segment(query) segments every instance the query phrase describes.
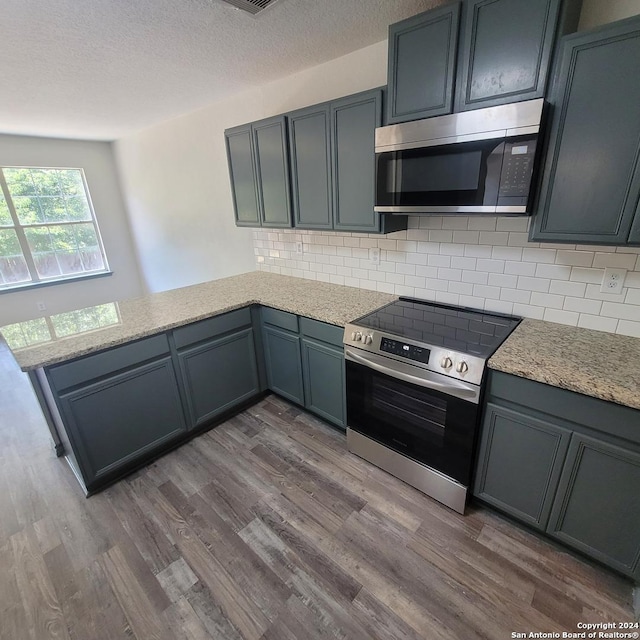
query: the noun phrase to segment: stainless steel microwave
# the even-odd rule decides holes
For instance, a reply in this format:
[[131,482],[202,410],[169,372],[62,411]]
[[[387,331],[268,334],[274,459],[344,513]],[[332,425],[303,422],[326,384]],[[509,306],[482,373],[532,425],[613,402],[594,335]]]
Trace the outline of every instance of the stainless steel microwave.
[[530,212],[535,171],[539,148],[538,139],[545,100],[538,99],[378,128],[375,134],[376,168],[376,191],[375,210],[382,213],[403,214],[526,214]]

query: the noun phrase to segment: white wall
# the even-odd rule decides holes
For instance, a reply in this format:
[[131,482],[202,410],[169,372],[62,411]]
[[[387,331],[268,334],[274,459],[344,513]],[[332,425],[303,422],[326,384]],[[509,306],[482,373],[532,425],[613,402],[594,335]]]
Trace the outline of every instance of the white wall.
[[152,292],[173,288],[253,270],[255,266],[251,230],[235,228],[223,133],[225,128],[385,84],[386,80],[386,42],[382,42],[346,56],[279,81],[256,88],[202,110],[143,131],[115,142],[115,149],[145,287]]
[[583,5],[579,25],[579,30],[585,30],[610,22],[630,17],[635,15],[640,14],[640,0],[583,0]]
[[106,142],[81,141],[7,135],[0,135],[0,166],[13,166],[76,167],[84,169],[112,275],[88,280],[58,284],[14,292],[6,291],[0,293],[0,326],[44,315],[37,307],[37,302],[45,302],[47,315],[139,295],[142,291],[136,259],[115,165],[111,144]]

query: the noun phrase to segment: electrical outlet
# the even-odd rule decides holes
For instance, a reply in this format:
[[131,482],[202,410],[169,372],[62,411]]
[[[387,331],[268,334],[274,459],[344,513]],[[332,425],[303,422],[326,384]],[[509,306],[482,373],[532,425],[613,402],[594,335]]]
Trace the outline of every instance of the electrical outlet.
[[38,302],[37,303],[37,307],[38,311],[44,311],[46,310],[46,306],[45,302],[41,301],[40,301]]
[[376,265],[376,266],[380,264],[380,248],[374,247],[369,249],[369,259],[372,265]]
[[626,276],[627,270],[619,268],[606,268],[604,274],[600,290],[602,293],[621,294]]
[[302,241],[298,241],[297,243],[296,241],[296,254],[298,255],[302,255],[303,253],[303,243]]

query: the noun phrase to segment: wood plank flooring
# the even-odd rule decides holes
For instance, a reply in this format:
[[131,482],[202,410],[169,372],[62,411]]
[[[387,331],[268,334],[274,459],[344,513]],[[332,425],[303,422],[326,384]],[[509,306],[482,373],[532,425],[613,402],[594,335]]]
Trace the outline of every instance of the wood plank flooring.
[[510,638],[513,631],[576,631],[577,622],[632,620],[630,583],[518,527],[485,508],[472,506],[464,518],[347,452],[344,436],[293,406],[273,396],[94,497],[85,500],[64,460],[55,458],[49,434],[27,380],[2,345],[0,361],[0,640],[92,639],[183,640],[290,640],[304,638],[472,640]]

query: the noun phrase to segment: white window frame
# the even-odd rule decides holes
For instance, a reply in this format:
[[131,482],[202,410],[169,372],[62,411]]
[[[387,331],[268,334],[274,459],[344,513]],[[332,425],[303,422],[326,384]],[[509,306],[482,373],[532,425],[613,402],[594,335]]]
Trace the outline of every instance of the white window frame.
[[[0,167],[0,188],[10,214],[13,226],[0,225],[0,229],[11,229],[15,230],[31,280],[7,284],[0,284],[0,293],[21,289],[59,283],[111,274],[95,211],[89,190],[84,170],[80,167],[7,165]],[[87,224],[89,220],[80,222],[76,221],[30,224],[25,225],[20,222],[4,174],[4,169],[59,170],[71,170],[80,172],[84,190],[98,244],[104,265],[103,269],[82,272],[71,274],[43,277],[38,274],[34,259],[24,231],[27,228],[73,225],[81,223]]]

